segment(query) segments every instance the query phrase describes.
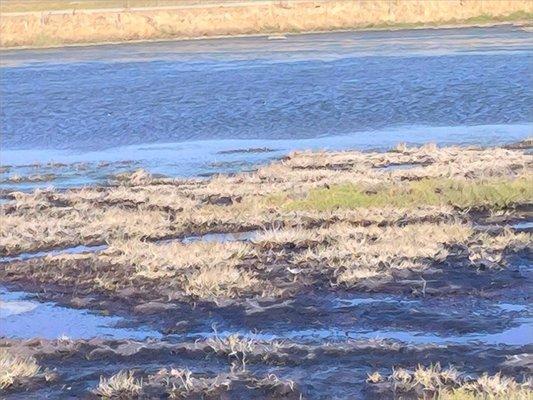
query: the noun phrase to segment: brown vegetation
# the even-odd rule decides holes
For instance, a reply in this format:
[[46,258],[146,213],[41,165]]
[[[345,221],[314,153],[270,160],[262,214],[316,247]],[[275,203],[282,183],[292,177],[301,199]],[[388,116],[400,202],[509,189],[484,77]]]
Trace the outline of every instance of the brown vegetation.
[[13,386],[26,383],[29,380],[36,377],[40,372],[40,368],[33,357],[23,358],[8,350],[4,349],[0,349],[0,390],[9,388]]
[[[461,219],[460,209],[506,210],[529,202],[533,196],[531,186],[531,156],[523,150],[460,148],[456,147],[442,148],[424,146],[419,148],[403,148],[384,153],[340,152],[295,153],[281,161],[261,168],[255,172],[231,176],[221,175],[208,180],[155,178],[144,172],[121,176],[114,186],[76,189],[66,191],[38,190],[29,194],[13,193],[9,196],[17,201],[0,206],[2,225],[0,232],[0,249],[7,255],[56,247],[63,247],[134,238],[152,240],[211,232],[231,232],[256,229],[315,227],[341,221],[353,224],[394,224],[400,221],[427,221],[448,220],[455,215]],[[380,167],[405,163],[416,164],[416,168],[384,170]]]
[[528,400],[533,398],[533,389],[531,380],[527,380],[522,383],[517,382],[514,378],[502,376],[500,372],[491,376],[487,374],[474,378],[461,373],[453,367],[443,368],[438,363],[427,367],[420,365],[413,371],[400,368],[394,369],[392,374],[387,379],[386,383],[379,373],[370,374],[367,383],[390,386],[392,391],[397,395],[414,396],[425,399],[452,400],[474,400],[478,399],[495,400],[501,399],[518,400]]
[[401,27],[462,23],[473,24],[530,19],[533,6],[529,0],[453,0],[443,1],[435,0],[417,1],[413,0],[395,1],[383,0],[347,1],[329,0],[325,1],[278,1],[198,5],[172,8],[93,10],[68,10],[52,12],[3,13],[0,23],[0,46],[47,46],[74,43],[121,41],[145,39],[185,38],[227,35],[260,34],[282,32],[302,32],[345,29]]
[[[104,251],[85,254],[60,254],[5,265],[2,277],[15,281],[30,276],[36,281],[117,294],[126,289],[145,295],[165,294],[169,298],[207,299],[290,296],[306,287],[328,284],[350,287],[388,279],[401,271],[423,271],[453,259],[455,264],[476,269],[505,268],[507,255],[526,251],[531,241],[531,234],[504,229],[489,233],[475,227],[471,219],[480,213],[500,213],[504,216],[516,208],[526,207],[532,203],[531,156],[523,150],[489,149],[425,146],[417,148],[400,147],[384,153],[338,152],[298,153],[253,172],[229,176],[221,175],[208,180],[154,178],[144,171],[119,175],[112,186],[74,189],[61,192],[50,190],[11,194],[14,202],[0,206],[2,217],[0,245],[5,255],[77,245],[109,244]],[[240,232],[258,230],[249,242],[181,242],[180,238],[211,232]],[[380,167],[403,163],[417,164],[414,168],[383,171]]]

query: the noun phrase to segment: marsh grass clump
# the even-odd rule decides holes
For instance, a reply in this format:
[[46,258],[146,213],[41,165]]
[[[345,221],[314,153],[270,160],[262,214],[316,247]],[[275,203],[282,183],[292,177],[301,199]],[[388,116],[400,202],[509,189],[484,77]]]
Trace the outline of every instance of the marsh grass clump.
[[295,399],[300,398],[296,385],[293,381],[280,379],[274,374],[270,374],[264,377],[257,377],[243,370],[219,373],[215,376],[208,376],[204,374],[194,373],[186,368],[165,368],[160,370],[155,374],[149,377],[150,386],[163,387],[170,399],[213,398],[221,399],[232,398],[285,398],[289,397]]
[[[296,153],[252,172],[216,176],[206,180],[192,179],[157,178],[142,170],[117,176],[114,186],[70,189],[64,192],[52,189],[25,194],[15,192],[8,195],[16,201],[0,206],[0,250],[13,254],[44,249],[135,238],[146,240],[156,240],[194,233],[227,232],[258,229],[268,231],[264,246],[309,246],[318,239],[313,234],[302,230],[342,221],[363,224],[402,224],[407,219],[440,219],[464,214],[469,210],[506,210],[532,202],[531,156],[523,150],[423,146],[419,147],[404,146],[390,152],[306,152]],[[382,171],[381,167],[406,164],[416,165],[414,169]],[[298,234],[308,235],[307,239],[297,238]]]
[[205,343],[214,353],[219,354],[226,355],[229,359],[233,361],[233,366],[245,371],[246,367],[247,357],[255,351],[259,350],[261,346],[255,339],[242,337],[238,335],[234,334],[224,337],[219,337],[216,333],[215,336],[206,340]]
[[420,365],[414,370],[409,370],[401,368],[394,368],[392,374],[388,377],[386,382],[380,378],[379,373],[370,374],[367,383],[371,385],[389,385],[395,394],[405,394],[414,395],[418,398],[441,400],[532,400],[533,392],[530,380],[519,384],[514,378],[503,376],[499,373],[492,375],[484,374],[476,378],[461,373],[453,367],[443,368],[438,363],[427,367]]
[[531,381],[527,381],[523,383],[518,383],[513,377],[504,377],[499,373],[492,376],[485,374],[475,380],[464,383],[457,388],[449,389],[444,389],[439,392],[436,397],[437,400],[529,400],[533,399],[533,390]]
[[523,251],[527,251],[530,247],[532,242],[532,234],[525,232],[516,232],[508,228],[504,228],[502,232],[496,235],[492,235],[485,233],[480,233],[474,236],[471,243],[468,247],[468,258],[472,265],[482,268],[488,267],[491,268],[504,268],[507,264],[506,259],[506,255],[512,253],[519,253]]
[[21,383],[25,380],[33,378],[37,376],[41,370],[35,359],[31,357],[25,358],[12,354],[11,352],[5,349],[0,349],[0,389],[6,389],[15,385]]
[[380,228],[376,226],[366,227],[353,227],[333,228],[333,232],[341,233],[338,239],[329,244],[317,246],[295,255],[291,258],[295,264],[303,266],[314,264],[325,266],[330,270],[334,270],[337,283],[351,286],[362,280],[372,278],[380,275],[385,276],[389,274],[393,268],[397,269],[412,268],[423,268],[431,262],[443,261],[449,253],[448,246],[452,244],[465,244],[474,233],[471,225],[458,223],[444,223],[438,224],[422,223],[420,224],[411,224],[401,227],[396,226]]
[[306,209],[329,210],[338,208],[379,207],[392,206],[405,208],[426,205],[449,205],[460,209],[479,208],[485,207],[496,210],[505,208],[517,203],[525,203],[533,201],[533,177],[525,177],[512,180],[484,180],[478,181],[439,179],[426,179],[402,185],[383,184],[373,188],[366,188],[351,184],[334,186],[326,189],[312,189],[304,200],[292,200],[285,206],[291,210]]
[[176,241],[159,244],[132,239],[134,240],[113,241],[101,258],[105,261],[126,266],[133,266],[136,270],[136,274],[148,278],[158,278],[175,276],[189,268],[195,268],[200,271],[211,269],[220,266],[233,266],[240,262],[243,258],[250,254],[250,250],[246,243],[234,242],[219,243],[215,242],[204,242],[200,241],[186,244]]
[[131,371],[121,371],[109,378],[100,377],[100,381],[98,387],[94,391],[95,394],[106,399],[125,399],[136,398],[141,393],[143,385],[142,380],[137,380]]
[[181,287],[186,294],[194,297],[203,299],[225,297],[235,297],[243,293],[256,293],[261,291],[264,287],[254,274],[238,266],[247,257],[254,256],[249,244],[238,242],[228,242],[222,243],[201,241],[184,244],[180,242],[173,242],[161,244],[149,243],[136,240],[114,241],[99,258],[102,263],[134,268],[134,278],[147,279],[157,282],[162,286],[171,285]]
[[187,294],[200,298],[237,297],[245,293],[256,293],[262,291],[262,286],[259,280],[254,277],[253,274],[238,268],[232,265],[219,265],[212,268],[203,268],[188,279],[185,285],[185,290]]
[[154,178],[150,173],[143,169],[139,169],[133,172],[128,172],[117,174],[111,177],[110,181],[114,183],[120,184],[126,186],[137,186],[144,185],[148,184],[152,182]]
[[[389,385],[392,385],[394,391],[409,393],[409,392],[418,394],[420,398],[433,398],[434,395],[443,389],[449,387],[455,387],[459,385],[461,381],[461,374],[453,367],[444,368],[438,363],[427,367],[420,365],[413,371],[408,370],[401,368],[393,368],[393,372],[388,378]],[[371,381],[366,381],[372,383],[378,383]]]

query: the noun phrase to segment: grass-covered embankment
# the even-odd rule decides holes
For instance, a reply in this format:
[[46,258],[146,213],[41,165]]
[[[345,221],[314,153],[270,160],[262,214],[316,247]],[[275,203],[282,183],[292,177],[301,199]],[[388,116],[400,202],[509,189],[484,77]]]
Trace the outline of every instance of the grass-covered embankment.
[[497,0],[435,0],[417,1],[413,0],[395,1],[384,0],[352,1],[331,0],[321,1],[292,1],[227,2],[200,4],[184,4],[175,1],[175,7],[168,7],[169,3],[164,1],[164,7],[146,8],[75,9],[14,13],[5,12],[14,9],[8,2],[0,20],[0,47],[27,46],[50,46],[80,43],[94,43],[139,40],[150,40],[174,38],[196,38],[201,37],[342,30],[384,28],[404,28],[464,24],[469,25],[532,20],[533,3],[526,0],[503,1]]

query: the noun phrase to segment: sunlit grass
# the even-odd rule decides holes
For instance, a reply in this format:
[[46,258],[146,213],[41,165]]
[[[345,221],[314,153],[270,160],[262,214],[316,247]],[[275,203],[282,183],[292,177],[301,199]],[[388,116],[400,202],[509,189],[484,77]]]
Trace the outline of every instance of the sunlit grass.
[[[393,383],[395,389],[404,392],[418,391],[423,390],[426,395],[422,398],[436,400],[533,400],[533,393],[530,380],[520,383],[513,378],[504,376],[500,373],[493,375],[483,374],[477,378],[473,378],[460,372],[453,367],[443,368],[438,363],[427,367],[419,365],[413,372],[402,368],[395,368],[387,380]],[[369,375],[368,383],[376,383],[385,381],[377,372]]]
[[0,389],[5,389],[15,384],[18,380],[31,378],[37,375],[40,371],[40,367],[33,358],[25,358],[15,355],[4,349],[0,350]]
[[[142,0],[84,0],[80,1],[64,0],[55,0],[51,1],[39,0],[2,0],[2,12],[30,12],[60,10],[70,10],[74,9],[78,10],[93,9],[118,8],[158,7],[165,7],[179,5],[197,4],[201,2],[197,0]],[[204,3],[208,3],[206,0]]]
[[100,377],[100,381],[98,386],[94,391],[95,394],[105,399],[118,398],[137,398],[138,394],[141,392],[143,383],[135,378],[131,371],[122,371],[108,378]]
[[478,207],[487,207],[495,210],[506,208],[516,203],[533,202],[533,180],[530,176],[511,180],[493,179],[472,181],[468,180],[436,179],[429,179],[401,184],[387,184],[374,188],[365,188],[350,184],[333,186],[325,189],[312,189],[304,199],[298,200],[289,200],[285,207],[291,210],[311,209],[316,210],[330,210],[339,208],[378,207],[392,206],[405,208],[426,205],[449,205],[462,209]]
[[476,381],[464,383],[457,388],[451,389],[444,389],[438,392],[434,399],[439,400],[533,400],[533,391],[530,382],[518,383],[513,377],[505,377],[498,373],[492,376],[485,374],[479,377]]

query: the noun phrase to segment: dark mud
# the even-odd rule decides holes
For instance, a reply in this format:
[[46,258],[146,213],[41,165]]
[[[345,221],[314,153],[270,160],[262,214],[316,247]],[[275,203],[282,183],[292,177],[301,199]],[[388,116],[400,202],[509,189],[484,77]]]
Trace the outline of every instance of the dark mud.
[[[390,388],[367,384],[367,375],[377,371],[386,377],[394,366],[414,369],[418,365],[452,365],[470,375],[502,373],[521,381],[533,374],[533,311],[531,299],[533,255],[530,248],[522,244],[503,246],[497,259],[491,258],[490,247],[483,248],[489,253],[471,261],[478,243],[448,245],[444,253],[405,268],[385,264],[379,274],[348,285],[338,282],[335,270],[312,258],[302,270],[295,269],[289,256],[309,249],[308,243],[275,241],[260,247],[257,230],[271,226],[236,226],[222,223],[201,227],[191,227],[189,231],[144,238],[148,242],[245,242],[255,250],[237,266],[277,289],[262,296],[252,291],[232,297],[194,297],[179,285],[180,274],[161,279],[136,276],[133,265],[99,257],[108,249],[102,238],[72,246],[11,255],[0,258],[0,281],[3,286],[0,303],[0,347],[24,356],[34,356],[42,369],[36,376],[14,384],[2,394],[6,398],[95,398],[99,381],[127,369],[144,385],[135,396],[148,399],[168,397],[242,399],[336,399],[353,398],[392,399]],[[521,204],[496,215],[483,208],[424,216],[379,222],[379,226],[405,226],[417,222],[434,223],[437,230],[441,220],[471,222],[475,230],[495,237],[505,231],[532,232],[532,204]],[[338,221],[325,216],[296,221],[270,221],[271,225],[323,228]],[[202,194],[194,200],[223,207],[242,201],[238,196]],[[142,202],[104,199],[93,207],[117,206],[142,210]],[[56,192],[45,199],[43,207],[67,207],[71,205]],[[18,212],[16,201],[1,205],[5,213]],[[384,171],[415,167],[408,164],[383,166]],[[111,286],[94,284],[100,277]],[[169,214],[176,209],[160,208]],[[349,168],[345,164],[328,168]]]
[[[148,384],[145,389],[147,397],[165,398],[164,387],[160,386],[158,393],[152,385],[153,377],[161,368],[187,368],[196,376],[207,377],[222,376],[231,377],[230,392],[226,392],[222,398],[301,398],[344,398],[377,398],[365,382],[367,374],[377,371],[387,375],[395,365],[413,369],[417,365],[437,361],[444,365],[452,364],[470,374],[501,371],[511,376],[524,376],[531,373],[532,359],[525,354],[531,353],[531,346],[514,347],[506,346],[426,345],[409,345],[393,341],[360,341],[346,340],[334,345],[328,344],[306,345],[289,341],[277,342],[255,341],[246,351],[235,351],[210,341],[185,342],[170,341],[149,342],[96,340],[91,341],[45,340],[20,341],[16,340],[3,340],[0,345],[21,354],[34,356],[46,371],[54,374],[54,379],[44,385],[37,382],[29,398],[49,397],[58,398],[71,398],[75,396],[91,396],[90,391],[97,386],[100,376],[110,376],[122,370],[132,370]],[[28,398],[28,393],[13,387],[6,398]],[[247,389],[242,392],[236,390],[242,380],[248,381]],[[268,376],[271,385],[258,382]]]
[[[367,375],[376,371],[385,376],[395,367],[413,368],[438,362],[444,365],[453,365],[468,374],[494,373],[499,372],[522,380],[533,372],[532,344],[533,324],[530,292],[533,265],[530,251],[507,256],[507,269],[469,269],[451,259],[426,270],[393,275],[390,279],[368,283],[352,289],[310,287],[296,295],[279,299],[246,299],[209,302],[169,301],[162,292],[137,292],[132,288],[111,295],[94,291],[40,283],[27,278],[3,275],[2,280],[11,291],[0,308],[19,330],[8,331],[11,325],[3,324],[4,346],[35,357],[49,376],[48,380],[38,378],[6,391],[6,399],[96,397],[92,390],[98,386],[100,376],[110,377],[122,370],[130,370],[145,383],[141,398],[165,398],[169,394],[157,374],[162,368],[188,368],[196,380],[199,392],[188,392],[186,398],[309,398],[313,399],[350,398],[387,399],[391,393],[366,383]],[[58,332],[58,326],[69,323],[68,312],[75,317],[105,313],[108,317],[97,317],[85,331],[68,339],[51,340]],[[212,347],[210,341],[226,342],[233,334],[254,344],[246,354]],[[23,322],[40,324],[33,313],[40,308],[44,312],[39,317],[55,319],[55,330],[43,331],[43,324],[38,327],[41,333],[23,329]],[[192,237],[188,240],[249,240],[253,233],[241,235]],[[215,382],[227,382],[223,389],[205,389]],[[27,294],[13,293],[18,288],[39,295],[28,299]],[[27,268],[31,262],[38,268],[38,259],[18,261]],[[45,339],[22,341],[28,337],[45,335]],[[143,341],[123,340],[127,338],[152,337]]]

